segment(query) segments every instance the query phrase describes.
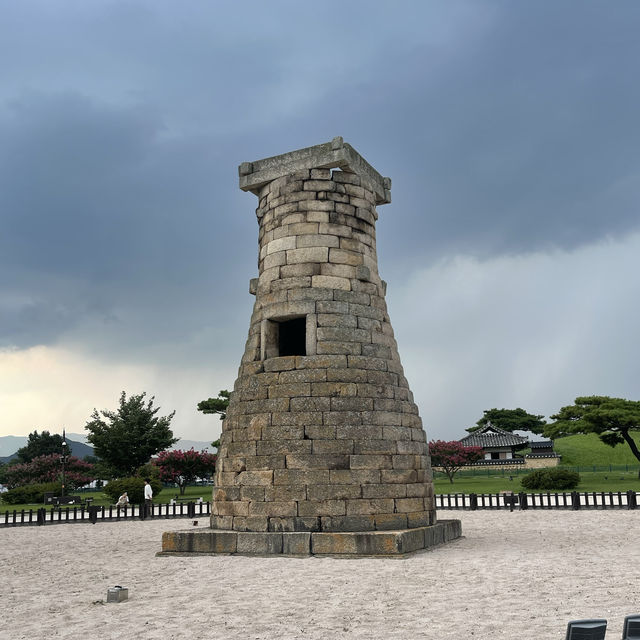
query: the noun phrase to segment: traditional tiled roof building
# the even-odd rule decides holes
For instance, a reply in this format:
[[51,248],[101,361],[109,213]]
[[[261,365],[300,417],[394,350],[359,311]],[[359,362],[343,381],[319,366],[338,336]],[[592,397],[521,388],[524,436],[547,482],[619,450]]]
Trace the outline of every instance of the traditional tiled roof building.
[[[466,446],[477,446],[483,449],[483,458],[472,465],[478,465],[482,466],[493,465],[515,467],[522,466],[533,468],[555,466],[559,463],[561,456],[553,451],[553,440],[531,441],[527,438],[499,428],[493,425],[489,424],[464,437],[459,441]],[[524,455],[516,453],[526,448],[531,448],[530,452]]]
[[529,459],[544,458],[560,458],[559,454],[556,453],[553,448],[553,440],[545,440],[543,441],[533,441],[529,443],[531,450],[532,451],[524,456]]
[[516,452],[529,446],[529,439],[488,424],[464,437],[459,441],[466,446],[477,446],[483,448],[484,460],[493,464],[508,463],[513,463],[517,461],[524,461],[523,457],[518,455]]

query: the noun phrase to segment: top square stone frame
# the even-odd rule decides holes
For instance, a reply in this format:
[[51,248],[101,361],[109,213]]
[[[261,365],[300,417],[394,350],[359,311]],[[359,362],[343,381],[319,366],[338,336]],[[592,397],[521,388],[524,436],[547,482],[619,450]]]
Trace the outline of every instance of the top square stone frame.
[[240,189],[259,195],[260,189],[266,184],[278,178],[295,173],[300,170],[322,168],[338,168],[344,171],[354,173],[367,180],[376,196],[376,205],[391,203],[391,179],[380,175],[350,144],[344,142],[342,137],[336,137],[330,142],[251,162],[243,162],[239,167],[239,185]]

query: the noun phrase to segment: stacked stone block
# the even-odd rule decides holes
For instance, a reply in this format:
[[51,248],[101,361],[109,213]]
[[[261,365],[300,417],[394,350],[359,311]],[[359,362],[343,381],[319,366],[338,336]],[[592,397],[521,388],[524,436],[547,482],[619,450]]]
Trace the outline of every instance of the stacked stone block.
[[[358,154],[356,160],[341,164],[342,170],[313,165],[313,158],[291,162],[285,173],[256,186],[250,179],[254,164],[241,165],[240,172],[259,199],[259,277],[251,282],[250,289],[256,296],[247,342],[222,432],[213,497],[211,525],[214,529],[255,532],[360,532],[409,529],[436,524],[432,482],[424,429],[402,368],[385,301],[385,285],[378,273],[375,233],[376,205],[389,201],[390,180],[380,177]],[[263,168],[279,164],[277,158],[263,161],[256,174],[271,177]],[[337,138],[327,153],[341,152],[344,144]],[[287,341],[292,334],[293,348]]]

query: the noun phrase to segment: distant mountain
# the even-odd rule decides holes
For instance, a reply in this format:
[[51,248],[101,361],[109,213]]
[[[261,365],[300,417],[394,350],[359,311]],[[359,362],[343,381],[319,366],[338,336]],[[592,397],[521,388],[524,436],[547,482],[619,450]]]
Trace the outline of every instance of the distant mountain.
[[[13,459],[20,448],[26,445],[28,441],[28,437],[12,436],[2,436],[0,439],[0,451],[2,454],[0,457],[0,462],[5,463]],[[93,447],[67,437],[66,440],[71,450],[71,455],[81,459],[88,455],[93,455]]]
[[9,436],[0,436],[0,460],[3,457],[8,457],[15,453],[20,448],[26,445],[28,440],[28,436],[15,436],[9,435]]
[[86,433],[67,433],[66,435],[68,439],[72,439],[73,441],[78,442],[85,444],[89,443],[88,442],[87,438],[88,434]]
[[[204,449],[211,451],[214,449],[211,445],[211,440],[207,441],[198,441],[182,438],[169,449],[174,450],[179,449],[184,450],[188,450],[193,447],[196,451],[200,451]],[[82,434],[78,433],[68,433],[67,435],[68,439],[72,439],[77,442],[88,443],[86,432]]]
[[[0,436],[0,462],[5,463],[15,457],[17,450],[26,445],[28,441],[27,436]],[[85,434],[73,433],[68,433],[66,439],[67,442],[71,448],[72,455],[81,459],[88,455],[94,455],[93,447],[87,444],[87,437]],[[209,452],[214,452],[215,448],[211,446],[211,441],[198,441],[186,439],[181,439],[171,447],[170,450],[188,450],[192,448],[197,451],[205,450]]]
[[196,441],[184,439],[180,439],[179,441],[172,446],[169,450],[188,450],[192,448],[196,451],[200,451],[205,450],[212,453],[215,451],[215,448],[211,446],[211,441]]
[[82,442],[76,441],[71,439],[67,436],[66,440],[72,451],[72,455],[78,458],[82,459],[86,456],[94,456],[94,451],[93,447]]

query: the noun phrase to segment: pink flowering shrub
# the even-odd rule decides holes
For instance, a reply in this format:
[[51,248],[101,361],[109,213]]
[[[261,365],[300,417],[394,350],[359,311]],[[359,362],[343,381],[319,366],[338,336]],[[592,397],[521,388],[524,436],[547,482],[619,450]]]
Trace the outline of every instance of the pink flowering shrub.
[[173,482],[179,485],[181,495],[183,494],[188,483],[192,482],[199,478],[205,478],[210,476],[215,472],[216,455],[205,452],[197,452],[192,448],[188,450],[161,451],[153,462],[160,469],[160,479],[165,482]]
[[482,458],[482,448],[475,446],[465,446],[458,441],[447,441],[438,440],[429,442],[429,452],[431,459],[432,466],[440,468],[447,476],[452,484],[455,473],[467,464],[471,464]]
[[[26,485],[61,481],[62,475],[62,465],[59,454],[50,454],[36,457],[31,462],[12,465],[8,466],[5,471],[5,477],[6,483],[10,489]],[[92,465],[73,456],[69,456],[65,465],[65,484],[67,489],[72,490],[85,485],[95,479],[94,469]]]

